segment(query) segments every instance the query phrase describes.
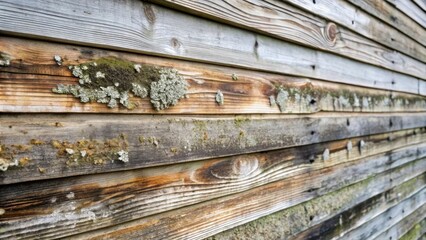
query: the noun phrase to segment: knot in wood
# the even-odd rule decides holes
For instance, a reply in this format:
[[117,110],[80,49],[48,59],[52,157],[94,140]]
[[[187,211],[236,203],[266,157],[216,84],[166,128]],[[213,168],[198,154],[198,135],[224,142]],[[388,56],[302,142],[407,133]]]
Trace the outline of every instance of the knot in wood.
[[154,24],[156,19],[156,16],[151,4],[149,4],[145,3],[143,9],[144,7],[144,12],[147,19],[150,24]]
[[249,176],[259,168],[259,160],[254,156],[238,156],[230,159],[224,162],[221,162],[210,167],[210,171],[213,176],[219,179],[232,180],[244,178]]
[[333,47],[336,42],[337,36],[337,25],[334,23],[331,22],[327,24],[325,34],[327,40]]

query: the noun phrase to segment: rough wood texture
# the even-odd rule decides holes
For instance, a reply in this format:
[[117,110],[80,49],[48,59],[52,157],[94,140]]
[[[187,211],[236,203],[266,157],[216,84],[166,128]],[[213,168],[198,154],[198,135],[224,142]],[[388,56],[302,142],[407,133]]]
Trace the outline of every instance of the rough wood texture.
[[[0,31],[10,34],[28,36],[65,42],[72,42],[87,45],[101,46],[105,48],[125,50],[213,63],[313,78],[355,85],[399,91],[426,95],[426,89],[419,89],[419,79],[406,75],[352,60],[329,53],[307,48],[226,25],[213,22],[161,7],[136,0],[129,0],[117,2],[111,1],[106,1],[97,6],[91,0],[78,0],[71,3],[64,0],[58,1],[54,4],[44,1],[9,0],[1,2],[0,16],[3,20],[0,26]],[[426,54],[424,49],[416,49],[413,54]]]
[[[238,69],[184,61],[102,50],[95,48],[79,47],[74,45],[58,44],[5,37],[0,37],[0,51],[16,58],[6,67],[0,67],[0,112],[109,112],[122,113],[164,113],[219,114],[268,113],[309,113],[321,111],[350,112],[381,112],[412,111],[417,112],[426,110],[426,98],[415,95],[324,82],[310,79]],[[149,97],[142,99],[138,97],[131,97],[131,101],[137,104],[136,108],[130,110],[122,106],[109,109],[106,104],[96,103],[80,103],[80,99],[64,94],[56,94],[51,91],[59,84],[78,84],[78,78],[74,77],[68,67],[105,58],[119,59],[134,64],[173,68],[179,71],[190,85],[187,94],[188,98],[181,99],[177,105],[162,111],[157,111],[152,107]],[[270,96],[276,97],[280,89],[284,90],[289,95],[285,101],[285,107],[280,107],[276,104],[271,107]],[[225,100],[223,105],[218,105],[215,100],[216,90],[222,90]],[[60,53],[63,59],[61,67],[57,65],[52,57]],[[112,63],[111,68],[115,67]]]
[[414,1],[417,5],[418,6],[424,11],[426,12],[426,1],[424,0],[414,0]]
[[426,29],[421,26],[417,23],[408,17],[403,13],[399,11],[395,11],[395,8],[390,4],[385,1],[367,0],[350,0],[351,3],[361,8],[361,9],[378,18],[390,25],[394,28],[404,33],[425,46],[426,44]]
[[426,182],[425,173],[388,190],[387,186],[379,190],[383,192],[371,197],[369,191],[378,192],[377,185],[373,183],[380,180],[380,176],[373,179],[368,179],[350,186],[319,197],[287,209],[278,212],[218,234],[211,237],[209,240],[220,240],[237,239],[241,240],[256,239],[262,240],[271,239],[331,239],[340,236],[340,232],[348,228],[366,214],[373,215],[397,204],[404,199],[423,188]]
[[403,13],[407,15],[407,16],[411,18],[419,24],[424,28],[426,28],[426,19],[425,17],[426,13],[416,4],[412,1],[400,0],[385,0],[388,2],[393,5]]
[[320,1],[304,0],[292,0],[294,1],[284,0],[287,2],[306,10],[335,22],[377,42],[404,53],[421,61],[426,62],[426,52],[425,47],[395,29],[390,27],[378,19],[370,16],[362,10],[357,8],[346,1],[342,0],[324,0]]
[[[421,78],[425,78],[426,74],[426,69],[425,64],[410,57],[383,46],[354,32],[348,30],[324,19],[296,8],[282,1],[272,0],[263,1],[259,0],[253,0],[249,1],[237,0],[216,1],[212,0],[169,0],[165,1],[157,0],[156,3],[193,13],[197,15],[265,34],[314,48],[332,52],[353,59],[411,75]],[[409,29],[409,32],[414,39],[426,45],[426,31],[417,24],[406,26],[404,21],[400,25]],[[410,23],[413,20],[408,19]]]
[[[176,117],[154,116],[112,115],[95,116],[89,115],[64,115],[46,116],[22,115],[2,116],[0,127],[0,139],[3,151],[2,156],[10,165],[21,159],[25,159],[23,167],[11,167],[6,171],[0,173],[0,183],[4,184],[16,182],[113,171],[146,167],[231,155],[284,148],[400,130],[422,127],[426,126],[426,114],[348,115],[341,114],[337,116],[322,114],[317,114],[301,118],[297,116],[275,116],[267,117],[261,116],[239,117],[196,117],[182,116]],[[129,162],[117,161],[121,150],[129,153]]]
[[[0,199],[0,205],[5,211],[2,217],[4,224],[3,229],[5,237],[13,235],[31,237],[32,232],[46,227],[46,221],[60,220],[63,227],[73,226],[71,234],[114,225],[119,222],[128,221],[224,196],[249,190],[279,180],[296,178],[301,179],[305,176],[310,179],[321,179],[324,172],[349,171],[345,166],[358,165],[355,169],[374,168],[380,165],[374,161],[382,162],[384,158],[392,168],[412,159],[426,157],[426,143],[418,144],[419,140],[424,140],[425,131],[412,136],[413,130],[393,134],[373,135],[366,139],[362,148],[355,146],[363,139],[359,138],[263,153],[259,153],[178,165],[145,169],[134,171],[71,178],[66,181],[62,179],[4,186],[0,190],[5,194]],[[44,230],[45,234],[65,231],[57,226],[51,230]],[[309,191],[319,191],[320,185],[314,185]],[[324,161],[324,149],[328,149],[330,153]],[[68,215],[77,217],[69,219],[62,219]],[[38,192],[37,196],[32,195],[36,188]],[[399,147],[403,149],[388,152]],[[30,232],[25,226],[32,226]],[[164,201],[170,203],[165,206]],[[96,218],[95,224],[92,218]]]
[[402,240],[419,239],[423,239],[425,238],[426,228],[426,218],[423,218],[420,222],[416,223],[411,229],[400,238]]
[[[85,234],[75,236],[75,238],[102,239],[113,239],[118,237],[152,239],[164,238],[183,239],[199,239],[253,220],[311,199],[316,198],[345,186],[376,175],[388,168],[371,159],[370,164],[377,163],[376,167],[360,170],[360,165],[355,164],[351,167],[343,163],[340,174],[330,168],[317,174],[300,175],[285,181],[285,180],[262,186],[246,192],[221,198],[153,216]],[[400,168],[386,172],[387,181],[391,178],[404,175],[410,172],[411,176],[415,176],[423,172],[426,162],[422,160],[418,160]],[[308,191],[310,189],[319,187],[319,191]],[[362,161],[357,164],[366,164],[367,162]],[[350,174],[354,170],[358,174]],[[383,188],[377,191],[382,192]]]

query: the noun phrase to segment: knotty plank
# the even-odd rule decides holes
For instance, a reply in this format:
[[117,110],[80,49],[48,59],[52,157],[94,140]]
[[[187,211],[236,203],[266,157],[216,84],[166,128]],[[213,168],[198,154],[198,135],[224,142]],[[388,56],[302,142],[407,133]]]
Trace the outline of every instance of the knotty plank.
[[396,11],[394,7],[385,1],[363,0],[350,0],[351,3],[359,7],[363,10],[387,23],[396,29],[404,33],[425,46],[426,42],[425,35],[426,37],[426,30],[416,22],[411,19],[401,12],[400,11]]
[[[24,158],[22,167],[11,167],[0,173],[1,184],[86,174],[124,170],[184,162],[226,156],[291,147],[400,130],[424,127],[426,119],[425,114],[388,114],[384,115],[364,114],[360,115],[352,114],[326,115],[321,113],[303,117],[297,116],[238,116],[234,117],[226,116],[205,117],[185,116],[172,117],[164,116],[104,115],[100,116],[79,114],[53,115],[3,115],[0,119],[0,139],[3,151],[2,155],[3,161],[12,164]],[[129,162],[118,161],[120,151],[128,152]]]
[[[425,173],[420,175],[392,188],[375,189],[380,181],[380,175],[373,179],[365,180],[350,186],[297,205],[272,214],[213,236],[207,239],[212,240],[241,239],[239,240],[252,239],[331,239],[338,236],[341,231],[348,228],[365,214],[374,214],[395,205],[423,188],[426,180]],[[372,196],[369,191],[375,192],[382,191],[379,194]],[[391,185],[390,179],[386,179],[386,185]]]
[[[401,202],[397,205],[385,211],[381,214],[377,216],[365,223],[349,232],[341,236],[348,239],[374,239],[380,237],[381,233],[385,231],[392,226],[397,223],[402,219],[408,216],[416,211],[421,213],[420,215],[424,216],[426,209],[426,189],[425,191],[421,191],[413,196]],[[377,239],[383,239],[382,237]]]
[[[253,189],[240,194],[236,194],[172,211],[143,219],[136,220],[109,228],[105,228],[101,230],[75,236],[75,239],[81,238],[94,239],[113,239],[118,237],[151,239],[160,238],[187,239],[200,239],[258,218],[320,196],[327,193],[334,191],[340,188],[364,179],[367,175],[371,177],[377,174],[365,174],[364,170],[357,172],[360,174],[349,174],[352,170],[359,171],[360,165],[355,166],[356,170],[346,165],[338,176],[331,177],[333,171],[324,171],[312,177],[304,176],[291,178],[289,182],[279,181]],[[420,160],[403,167],[404,176],[408,171],[415,176],[423,171],[425,166],[424,160]],[[307,189],[321,185],[319,192],[313,193]],[[306,189],[295,190],[299,184],[306,187]],[[389,177],[393,177],[395,173],[387,172],[389,182]]]
[[[3,20],[0,30],[4,33],[65,42],[70,42],[112,49],[117,49],[192,60],[288,74],[362,86],[414,93],[426,94],[426,90],[418,88],[420,79],[342,57],[329,53],[308,48],[226,25],[203,19],[137,0],[116,1],[106,1],[99,6],[88,0],[80,0],[70,3],[64,0],[57,1],[53,4],[40,0],[33,1],[17,0],[1,1],[0,16]],[[426,55],[426,51],[419,49],[416,53]]]
[[395,8],[399,10],[418,23],[424,28],[426,28],[426,17],[425,19],[426,13],[419,6],[412,1],[396,0],[385,0],[388,2],[394,6],[395,6]]
[[[321,111],[371,112],[412,111],[417,112],[426,110],[426,98],[415,95],[373,89],[369,89],[348,85],[329,83],[317,80],[231,68],[141,55],[102,50],[97,48],[92,48],[5,37],[0,37],[0,48],[5,53],[16,58],[6,67],[0,67],[0,112],[64,112],[147,113],[233,114],[254,113],[311,113]],[[131,101],[138,105],[133,109],[128,109],[122,106],[109,109],[106,104],[96,103],[80,103],[80,99],[64,94],[56,94],[51,91],[59,84],[78,84],[78,78],[74,77],[68,67],[85,63],[95,62],[100,59],[119,59],[130,63],[161,67],[173,68],[179,71],[190,85],[185,99],[181,99],[177,105],[162,111],[156,111],[152,106],[149,98],[131,97]],[[270,96],[276,97],[280,87],[290,95],[285,101],[287,106],[281,108],[276,104],[271,107]],[[222,91],[226,102],[220,106],[215,102],[215,96],[218,90]],[[52,57],[59,54],[63,57],[62,65],[58,66]],[[235,81],[232,76],[237,76]]]
[[[201,0],[192,1],[190,0],[171,0],[163,1],[157,0],[153,2],[160,4],[204,17],[223,22],[232,25],[300,44],[310,47],[327,51],[360,61],[379,66],[421,78],[425,78],[425,64],[412,58],[381,45],[365,37],[327,20],[296,8],[282,1],[272,0],[263,1],[257,0],[246,1],[240,0],[225,1]],[[398,25],[404,30],[408,29],[409,35],[424,45],[426,45],[426,31],[421,27],[416,24],[411,24],[407,27],[404,22]],[[410,18],[408,22],[413,22]]]
[[[420,133],[407,137],[406,133],[378,135],[365,140],[363,149],[355,147],[349,150],[347,140],[264,153],[220,159],[163,167],[144,169],[136,171],[78,177],[65,180],[61,179],[38,182],[7,185],[0,188],[3,196],[0,200],[0,205],[5,212],[2,217],[5,237],[11,235],[32,237],[38,229],[45,229],[43,235],[64,230],[57,227],[51,229],[55,216],[65,229],[74,225],[70,234],[111,226],[120,222],[132,220],[219,197],[240,192],[283,179],[290,181],[294,178],[302,179],[304,175],[313,179],[316,175],[320,179],[325,172],[341,171],[339,165],[349,163],[345,166],[357,165],[362,168],[377,169],[381,167],[378,162],[386,161],[385,168],[399,166],[405,162],[426,156],[426,144],[416,144],[416,138],[424,139]],[[327,160],[323,160],[324,149],[329,149],[330,153]],[[354,146],[361,139],[349,139]],[[321,186],[315,185],[311,190],[316,192]],[[352,169],[362,173],[362,169],[344,168],[348,171]],[[76,216],[70,219],[62,219],[67,215]],[[27,231],[28,224],[32,226],[31,230]],[[96,217],[95,224],[90,216]],[[171,203],[164,206],[164,201]],[[78,214],[74,209],[81,209]],[[34,190],[39,193],[35,197]],[[399,150],[391,149],[406,147]]]
[[285,0],[287,2],[310,12],[321,16],[335,22],[379,43],[391,48],[402,52],[421,61],[426,62],[425,56],[426,52],[423,46],[397,30],[380,21],[380,20],[368,15],[367,13],[362,10],[357,8],[348,2],[343,0],[324,0],[320,1],[304,0],[297,0],[293,1]]
[[[409,215],[402,219],[402,220],[395,224],[384,232],[377,236],[375,239],[399,239],[404,240],[404,237],[407,233],[406,239],[417,239],[426,232],[424,223],[422,229],[420,224],[415,224],[426,218],[426,204],[424,204]],[[412,228],[414,228],[413,232],[409,233]],[[407,210],[403,209],[405,213],[405,211]],[[417,229],[414,227],[418,227]]]

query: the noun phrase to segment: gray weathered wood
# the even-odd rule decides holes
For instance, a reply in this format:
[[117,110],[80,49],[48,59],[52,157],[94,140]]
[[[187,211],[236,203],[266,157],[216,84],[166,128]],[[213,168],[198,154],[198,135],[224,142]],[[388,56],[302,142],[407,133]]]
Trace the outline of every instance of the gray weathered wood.
[[[247,31],[203,19],[136,0],[114,1],[104,1],[98,5],[89,0],[78,0],[70,2],[64,0],[56,1],[54,5],[44,1],[7,0],[0,3],[0,16],[3,20],[0,29],[3,33],[67,42],[125,50],[199,61],[209,62],[308,77],[363,86],[414,93],[426,94],[426,89],[419,89],[420,80],[413,77],[352,60],[329,53],[318,51]],[[424,54],[423,60],[426,60],[426,51],[407,45],[411,49],[416,49],[413,55]]]
[[379,43],[402,52],[426,63],[426,52],[425,47],[403,34],[397,30],[390,27],[378,19],[370,16],[362,10],[357,8],[348,2],[343,0],[323,0],[319,1],[305,0],[283,0],[323,17],[329,19]]
[[388,2],[393,5],[402,12],[425,28],[426,28],[426,13],[416,4],[412,1],[406,0],[385,0]]
[[[203,159],[284,148],[328,141],[426,126],[426,118],[424,113],[378,115],[370,114],[341,114],[337,115],[317,114],[301,118],[297,116],[261,116],[239,117],[222,116],[210,117],[181,116],[177,117],[154,116],[110,115],[95,116],[91,115],[9,115],[2,115],[0,119],[0,140],[3,145],[3,155],[9,162],[25,158],[32,159],[23,167],[10,167],[6,172],[0,172],[0,183],[4,184],[25,181],[130,169]],[[130,161],[125,163],[118,161],[118,151],[128,151]],[[94,156],[80,157],[79,151],[90,151]],[[66,152],[66,148],[74,150],[72,155]]]
[[[249,1],[239,0],[216,1],[212,0],[171,0],[165,1],[161,0],[157,0],[156,3],[199,15],[199,16],[208,18],[251,30],[318,49],[332,52],[343,56],[411,75],[421,78],[425,78],[426,74],[426,68],[425,64],[401,53],[385,47],[369,39],[336,24],[302,10],[296,8],[282,1],[274,0],[253,0]],[[402,23],[395,24],[398,28],[407,32],[416,40],[426,45],[426,31],[404,15],[400,14],[397,18],[401,18]],[[372,10],[378,10],[376,7]]]

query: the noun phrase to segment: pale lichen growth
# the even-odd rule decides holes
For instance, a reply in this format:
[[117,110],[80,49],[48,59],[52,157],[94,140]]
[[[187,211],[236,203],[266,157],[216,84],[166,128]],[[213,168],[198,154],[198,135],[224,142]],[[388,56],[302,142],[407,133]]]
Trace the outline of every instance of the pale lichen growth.
[[69,148],[66,148],[65,151],[70,155],[74,154],[74,150]]
[[287,102],[289,98],[289,94],[286,90],[282,89],[279,89],[278,92],[276,100],[276,104],[277,103],[279,107],[281,112],[284,112],[286,110]]
[[232,80],[237,81],[238,80],[238,76],[234,73],[232,75]]
[[329,160],[330,156],[330,152],[329,149],[325,149],[323,153],[323,160],[325,161]]
[[352,145],[352,141],[349,141],[347,144],[347,150],[350,151],[352,150],[353,146]]
[[10,66],[10,56],[8,54],[2,53],[0,51],[0,66],[4,66],[5,67]]
[[272,106],[273,108],[276,104],[275,96],[271,95],[270,97],[269,95],[269,100],[271,108]]
[[160,75],[160,80],[151,82],[150,89],[150,94],[151,102],[156,110],[162,110],[171,106],[175,106],[180,99],[184,98],[186,92],[189,85],[179,73],[174,69],[162,69],[159,71]]
[[129,162],[129,158],[128,153],[127,151],[122,150],[118,152],[117,153],[118,156],[120,157],[117,159],[123,162]]
[[59,84],[51,91],[61,94],[72,94],[74,97],[79,98],[82,103],[95,102],[107,104],[108,108],[114,108],[120,105],[128,109],[133,109],[138,105],[130,99],[134,97],[144,98],[150,96],[153,107],[157,110],[161,110],[176,105],[185,95],[189,85],[177,70],[168,68],[160,68],[137,64],[113,58],[102,58],[95,62],[87,63],[69,67],[75,77],[79,78],[79,85],[67,85]]
[[219,90],[218,90],[215,97],[216,102],[220,105],[223,105],[224,103],[224,97],[223,93]]
[[62,59],[59,55],[55,55],[54,57],[54,61],[55,61],[57,65],[61,66],[62,64]]
[[19,161],[16,159],[12,161],[6,160],[8,159],[0,158],[0,170],[3,171],[7,171],[9,167],[15,166],[19,166]]

